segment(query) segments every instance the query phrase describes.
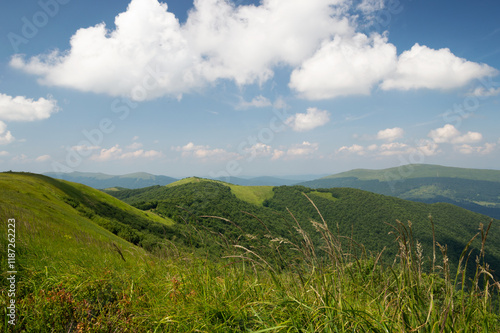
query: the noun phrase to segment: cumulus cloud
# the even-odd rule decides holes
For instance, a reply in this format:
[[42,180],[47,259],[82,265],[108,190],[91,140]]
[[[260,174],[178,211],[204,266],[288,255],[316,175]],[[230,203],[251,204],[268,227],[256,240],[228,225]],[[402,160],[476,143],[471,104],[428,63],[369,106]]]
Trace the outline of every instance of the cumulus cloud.
[[307,156],[312,154],[317,151],[319,147],[318,143],[312,143],[305,141],[300,144],[296,144],[291,146],[286,152],[287,156],[294,157]]
[[195,55],[180,32],[180,25],[175,16],[167,11],[167,5],[154,0],[133,0],[129,5],[127,11],[115,17],[116,30],[111,31],[102,23],[92,27],[79,29],[71,38],[70,43],[71,49],[67,52],[55,51],[47,55],[35,56],[26,61],[22,56],[17,55],[12,58],[11,65],[33,74],[41,76],[40,83],[72,88],[83,91],[125,96],[138,100],[150,99],[161,96],[166,92],[177,95],[199,85],[200,79],[195,65],[199,60],[199,56]]
[[95,154],[91,156],[91,160],[100,161],[106,161],[118,159],[121,155],[123,151],[119,146],[120,145],[116,145],[108,149],[104,148],[100,150],[99,154]]
[[273,152],[272,158],[270,159],[275,160],[277,160],[284,156],[285,155],[285,151],[277,149],[276,148]]
[[38,157],[35,160],[35,162],[45,162],[51,159],[51,156],[49,155],[42,155]]
[[245,148],[243,152],[246,155],[250,155],[251,158],[260,157],[264,157],[269,156],[273,154],[273,150],[272,147],[263,143],[257,143],[252,146],[248,148]]
[[392,142],[390,143],[381,145],[379,148],[379,154],[383,156],[388,156],[404,154],[408,152],[409,147],[408,145],[403,143]]
[[[498,73],[495,69],[483,64],[474,63],[457,57],[447,49],[436,50],[417,44],[397,57],[396,48],[385,35],[359,33],[360,15],[369,20],[373,13],[384,8],[384,0],[365,0],[354,2],[346,0],[266,0],[257,5],[237,5],[227,0],[195,0],[185,23],[181,24],[165,3],[154,0],[132,0],[126,11],[115,17],[115,29],[111,30],[103,23],[76,31],[70,41],[70,49],[27,58],[21,55],[13,55],[10,66],[38,76],[41,84],[66,87],[83,91],[128,97],[137,100],[145,100],[167,95],[177,97],[222,80],[231,80],[240,86],[257,83],[262,84],[273,77],[275,68],[292,68],[289,86],[302,97],[315,100],[350,95],[367,95],[382,82],[381,89],[444,89],[460,87],[477,78]],[[265,101],[254,100],[255,105]]]
[[483,97],[490,97],[500,95],[500,88],[496,88],[496,89],[492,87],[488,89],[482,86],[475,88],[471,93],[469,93],[470,96]]
[[46,99],[41,97],[37,100],[32,99],[22,96],[13,97],[5,94],[0,93],[0,120],[9,121],[32,121],[46,119],[50,117],[52,113],[56,113],[59,109],[56,101],[51,98]]
[[288,118],[285,122],[288,125],[295,131],[300,132],[311,130],[317,127],[322,126],[329,122],[330,119],[328,111],[322,110],[315,108],[308,108],[305,113],[298,113]]
[[146,151],[142,149],[134,151],[125,153],[123,153],[120,157],[120,159],[124,159],[149,158],[157,158],[162,156],[162,153],[158,151],[154,150],[152,150]]
[[7,130],[7,125],[2,121],[35,121],[49,118],[51,114],[59,111],[59,107],[57,105],[57,101],[49,97],[48,99],[40,98],[37,100],[32,99],[22,96],[15,96],[15,97],[0,93],[0,144],[9,144],[15,140],[11,132]]
[[115,30],[108,30],[104,23],[91,27],[79,29],[71,38],[69,51],[57,51],[27,59],[17,54],[11,60],[12,66],[38,76],[42,84],[68,87],[84,91],[125,96],[138,100],[150,99],[165,95],[177,96],[219,79],[230,79],[240,85],[266,81],[273,76],[273,67],[282,64],[296,65],[312,54],[319,43],[333,33],[349,29],[349,20],[336,14],[334,6],[343,4],[346,0],[313,0],[309,1],[269,0],[258,6],[248,5],[236,6],[229,2],[221,0],[196,0],[185,24],[181,25],[175,16],[169,12],[167,5],[154,0],[132,0],[126,11],[115,17]]
[[265,97],[261,95],[254,97],[250,102],[244,101],[246,100],[241,100],[237,107],[239,109],[255,108],[259,108],[271,106],[273,105],[270,101],[270,100]]
[[239,154],[226,151],[225,149],[219,148],[212,148],[207,145],[196,145],[192,142],[189,142],[187,145],[181,146],[172,147],[172,150],[180,152],[182,157],[192,157],[204,160],[211,160],[209,159],[217,160],[221,160],[238,159],[242,157]]
[[127,149],[131,149],[134,150],[139,149],[143,147],[143,144],[138,142],[135,142],[131,144],[126,147]]
[[382,140],[386,140],[391,142],[396,140],[402,138],[404,134],[404,130],[398,127],[394,127],[396,128],[390,128],[383,130],[379,131],[377,134],[377,139]]
[[359,33],[351,37],[344,37],[336,36],[332,41],[324,43],[320,49],[310,58],[303,62],[300,68],[296,69],[292,72],[289,85],[303,97],[314,100],[325,99],[348,95],[368,95],[376,84],[395,70],[397,54],[395,46],[387,42],[387,37],[375,34],[371,37]]
[[[342,153],[342,152],[355,154],[360,155],[364,155],[365,153],[365,147],[362,146],[357,144],[353,144],[352,146],[343,146],[337,150],[338,153]],[[375,147],[371,146],[372,149]]]
[[488,76],[493,76],[498,74],[497,70],[485,64],[480,64],[468,61],[462,58],[457,57],[447,48],[436,50],[426,46],[422,46],[417,43],[409,51],[405,51],[399,56],[396,71],[387,77],[381,85],[381,89],[388,90],[393,89],[402,90],[419,89],[423,88],[432,89],[451,89],[461,87],[473,80]]
[[482,146],[472,146],[468,144],[457,145],[455,148],[457,150],[461,153],[464,154],[471,154],[476,153],[484,155],[488,154],[494,151],[497,145],[494,143],[486,143]]
[[365,13],[371,13],[377,11],[378,11],[384,8],[384,0],[362,0],[362,2],[358,4],[357,9]]
[[11,132],[7,130],[7,126],[4,122],[0,121],[0,145],[3,145],[8,144],[14,141],[15,139],[11,133]]
[[204,77],[211,82],[222,78],[234,80],[238,85],[264,82],[273,76],[273,66],[285,64],[295,66],[311,55],[322,40],[335,33],[342,33],[351,28],[348,20],[337,12],[342,10],[345,0],[274,0],[262,1],[261,5],[235,6],[229,2],[218,0],[196,0],[184,27],[185,35],[197,53],[205,56],[207,60],[201,64]]
[[91,156],[90,159],[96,161],[100,161],[121,160],[126,159],[149,158],[157,158],[163,156],[161,152],[153,150],[146,151],[142,149],[136,151],[124,152],[122,148],[118,144],[108,149],[104,148],[100,149],[99,153]]
[[463,134],[459,131],[451,124],[446,124],[444,127],[433,130],[429,132],[428,136],[432,139],[437,143],[447,143],[460,144],[473,143],[481,141],[483,137],[481,133],[468,131],[466,134]]
[[338,149],[337,153],[376,157],[385,157],[399,155],[405,155],[416,154],[426,156],[433,156],[440,152],[438,145],[434,142],[430,140],[419,140],[414,143],[414,145],[398,142],[392,142],[380,145],[373,144],[366,147],[356,144],[349,146],[344,146]]

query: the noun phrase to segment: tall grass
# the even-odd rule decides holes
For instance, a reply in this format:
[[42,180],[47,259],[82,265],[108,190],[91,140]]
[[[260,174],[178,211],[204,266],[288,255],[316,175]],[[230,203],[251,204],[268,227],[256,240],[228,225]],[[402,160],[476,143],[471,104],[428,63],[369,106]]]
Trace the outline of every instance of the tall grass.
[[[221,260],[217,261],[181,252],[172,245],[163,252],[152,255],[131,247],[98,239],[88,232],[59,232],[48,222],[40,223],[33,214],[25,213],[19,226],[19,251],[20,279],[18,283],[18,324],[12,328],[4,322],[2,331],[33,332],[336,332],[500,332],[500,283],[495,281],[484,258],[484,247],[491,225],[481,226],[478,235],[482,245],[478,256],[473,257],[469,243],[462,253],[457,268],[449,267],[445,245],[435,243],[432,256],[423,253],[421,245],[413,236],[411,223],[396,222],[391,226],[398,252],[391,265],[382,260],[383,253],[370,254],[354,240],[330,229],[328,224],[317,209],[319,220],[299,221],[289,212],[295,224],[288,239],[267,235],[253,248],[227,240],[220,241],[229,254]],[[301,226],[310,222],[320,235],[322,243],[319,247],[313,244],[309,235]],[[5,284],[1,284],[2,310],[5,319]],[[1,220],[16,213],[0,211]],[[203,232],[195,231],[192,237],[203,237]]]

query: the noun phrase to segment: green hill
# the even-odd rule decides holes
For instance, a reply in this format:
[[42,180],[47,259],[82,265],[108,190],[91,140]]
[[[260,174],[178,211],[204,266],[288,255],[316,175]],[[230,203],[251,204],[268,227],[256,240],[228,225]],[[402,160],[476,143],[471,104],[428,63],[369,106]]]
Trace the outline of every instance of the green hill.
[[[249,234],[262,233],[262,224],[252,216],[258,216],[264,223],[270,232],[281,237],[288,237],[295,222],[286,209],[289,209],[302,224],[303,228],[312,235],[313,242],[320,242],[313,227],[308,221],[313,217],[317,222],[320,218],[315,209],[302,193],[308,194],[313,200],[332,229],[345,236],[351,236],[357,241],[365,245],[368,251],[381,251],[385,246],[389,258],[398,250],[393,245],[393,237],[387,233],[392,229],[384,223],[392,223],[397,219],[412,222],[414,235],[422,243],[427,256],[431,251],[432,238],[429,217],[433,215],[436,231],[437,242],[448,245],[450,260],[456,264],[463,248],[476,232],[480,223],[487,224],[490,219],[486,216],[474,213],[456,206],[444,203],[429,204],[413,202],[359,190],[344,188],[313,190],[302,186],[260,187],[235,186],[222,182],[193,178],[163,187],[159,186],[144,189],[109,192],[114,196],[141,209],[153,209],[157,214],[171,218],[179,223],[190,220],[202,228],[210,228],[219,233],[235,237],[243,231]],[[500,248],[489,247],[490,262],[500,269]],[[200,215],[217,216],[236,222],[237,226],[225,221],[195,217]],[[500,234],[496,228],[491,230],[492,245],[500,241]],[[475,248],[480,247],[479,243],[474,243]]]
[[300,185],[317,188],[350,187],[409,200],[430,203],[444,202],[453,204],[469,210],[496,218],[500,218],[500,170],[489,170],[454,168],[431,165],[408,165],[397,168],[393,168],[381,170],[354,170],[311,181],[301,183]]
[[167,187],[173,187],[188,184],[204,182],[211,182],[227,186],[231,189],[232,194],[233,194],[239,199],[246,202],[257,205],[261,205],[266,200],[272,198],[273,194],[272,186],[244,186],[231,184],[223,181],[217,180],[206,179],[197,177],[188,177],[190,178],[185,178],[167,185]]
[[473,180],[500,182],[500,170],[477,169],[450,167],[437,165],[419,164],[412,164],[402,166],[379,170],[361,169],[357,169],[328,176],[319,179],[346,178],[352,177],[361,180],[370,180],[389,181],[405,179],[420,178],[426,178],[430,177],[437,178],[457,178]]
[[[3,270],[0,285],[1,331],[28,332],[309,332],[395,332],[439,329],[447,332],[459,329],[499,331],[498,295],[486,274],[472,276],[472,282],[454,283],[447,265],[456,260],[455,253],[487,218],[447,204],[427,205],[351,189],[313,190],[303,187],[239,188],[243,194],[235,194],[228,184],[203,180],[187,181],[176,186],[155,186],[143,189],[111,191],[115,195],[144,209],[139,210],[106,194],[83,185],[32,174],[18,173],[0,173],[0,219],[5,222],[15,220],[15,238],[1,237],[0,246],[6,250],[13,239],[15,247],[14,273]],[[427,213],[433,213],[438,241],[448,245],[449,262],[438,256],[435,271],[430,268],[432,250],[424,246],[423,252],[410,233],[427,246],[431,236]],[[498,226],[495,220],[487,241],[486,257],[496,268],[497,248],[488,244],[498,244]],[[377,254],[364,253],[357,242],[368,239],[366,249],[378,249],[385,245],[393,257],[384,265]],[[400,225],[398,231],[383,223],[397,218],[413,220],[412,227]],[[312,198],[332,229],[326,229],[319,214],[303,193]],[[1,252],[0,265],[7,268],[7,252]],[[10,324],[8,315],[15,314],[15,326]],[[14,313],[9,308],[13,299],[15,303]],[[15,278],[14,290],[10,279],[13,273]],[[399,234],[399,246],[393,242]],[[396,235],[387,235],[390,230],[396,231]],[[320,224],[310,223],[311,217]]]

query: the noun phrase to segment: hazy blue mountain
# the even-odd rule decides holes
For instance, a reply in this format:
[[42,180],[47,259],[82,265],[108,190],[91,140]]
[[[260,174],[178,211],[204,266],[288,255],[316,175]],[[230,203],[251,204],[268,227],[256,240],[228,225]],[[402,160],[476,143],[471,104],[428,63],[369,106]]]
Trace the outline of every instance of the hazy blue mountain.
[[500,170],[472,169],[419,164],[379,170],[358,169],[332,175],[311,181],[303,182],[299,185],[318,188],[350,187],[370,191],[376,193],[393,196],[404,199],[428,203],[443,202],[451,203],[469,210],[500,219]]
[[117,176],[115,175],[109,175],[101,173],[91,173],[74,172],[70,173],[45,173],[47,176],[83,184],[97,189],[114,188],[123,188],[134,189],[157,185],[167,185],[173,182],[177,181],[177,179],[171,177],[154,175],[148,173],[140,172]]

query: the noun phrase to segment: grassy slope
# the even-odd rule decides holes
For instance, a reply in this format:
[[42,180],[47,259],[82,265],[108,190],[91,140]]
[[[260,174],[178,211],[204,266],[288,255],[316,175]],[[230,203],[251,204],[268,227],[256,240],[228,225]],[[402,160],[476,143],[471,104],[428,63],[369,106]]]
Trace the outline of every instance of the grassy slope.
[[246,186],[230,185],[231,192],[239,199],[255,205],[262,205],[264,201],[272,198],[274,194],[272,186]]
[[[307,243],[297,249],[297,257],[304,262],[291,271],[280,271],[278,267],[261,268],[252,264],[255,256],[245,264],[232,257],[221,263],[212,262],[181,253],[171,253],[166,257],[155,257],[94,224],[64,201],[69,192],[74,196],[84,195],[116,203],[107,196],[88,188],[33,175],[19,174],[0,174],[0,220],[16,218],[17,312],[17,331],[46,332],[88,331],[93,332],[190,332],[194,331],[211,332],[259,331],[264,332],[404,332],[420,327],[423,331],[434,331],[439,327],[445,331],[498,329],[498,307],[476,291],[466,298],[436,276],[424,276],[404,262],[387,271],[372,258],[350,263],[351,255],[338,253],[337,262],[319,264],[307,253]],[[0,281],[0,306],[5,319],[6,279]],[[126,261],[122,260],[112,242],[118,245]],[[0,322],[0,331],[7,330],[5,322]],[[5,248],[6,239],[2,236],[0,247]],[[1,256],[0,261],[5,268],[5,256]],[[277,243],[270,241],[269,246],[275,247]],[[457,310],[449,313],[450,307]]]
[[442,177],[461,178],[475,180],[479,180],[500,182],[500,170],[473,169],[450,167],[436,165],[414,164],[404,166],[391,168],[380,170],[357,169],[324,177],[321,179],[336,178],[354,177],[360,180],[372,180],[387,181],[401,179],[427,177]]
[[182,179],[167,185],[165,186],[169,187],[173,187],[191,183],[195,182],[210,181],[219,183],[223,183],[220,181],[210,180],[197,177],[187,177],[189,178],[184,178]]
[[216,180],[211,180],[202,178],[194,177],[190,177],[175,182],[166,186],[169,187],[173,187],[193,183],[207,182],[211,182],[228,186],[231,188],[231,192],[239,199],[246,202],[256,205],[260,206],[266,200],[272,198],[273,194],[273,186],[243,186],[230,184],[222,181]]

